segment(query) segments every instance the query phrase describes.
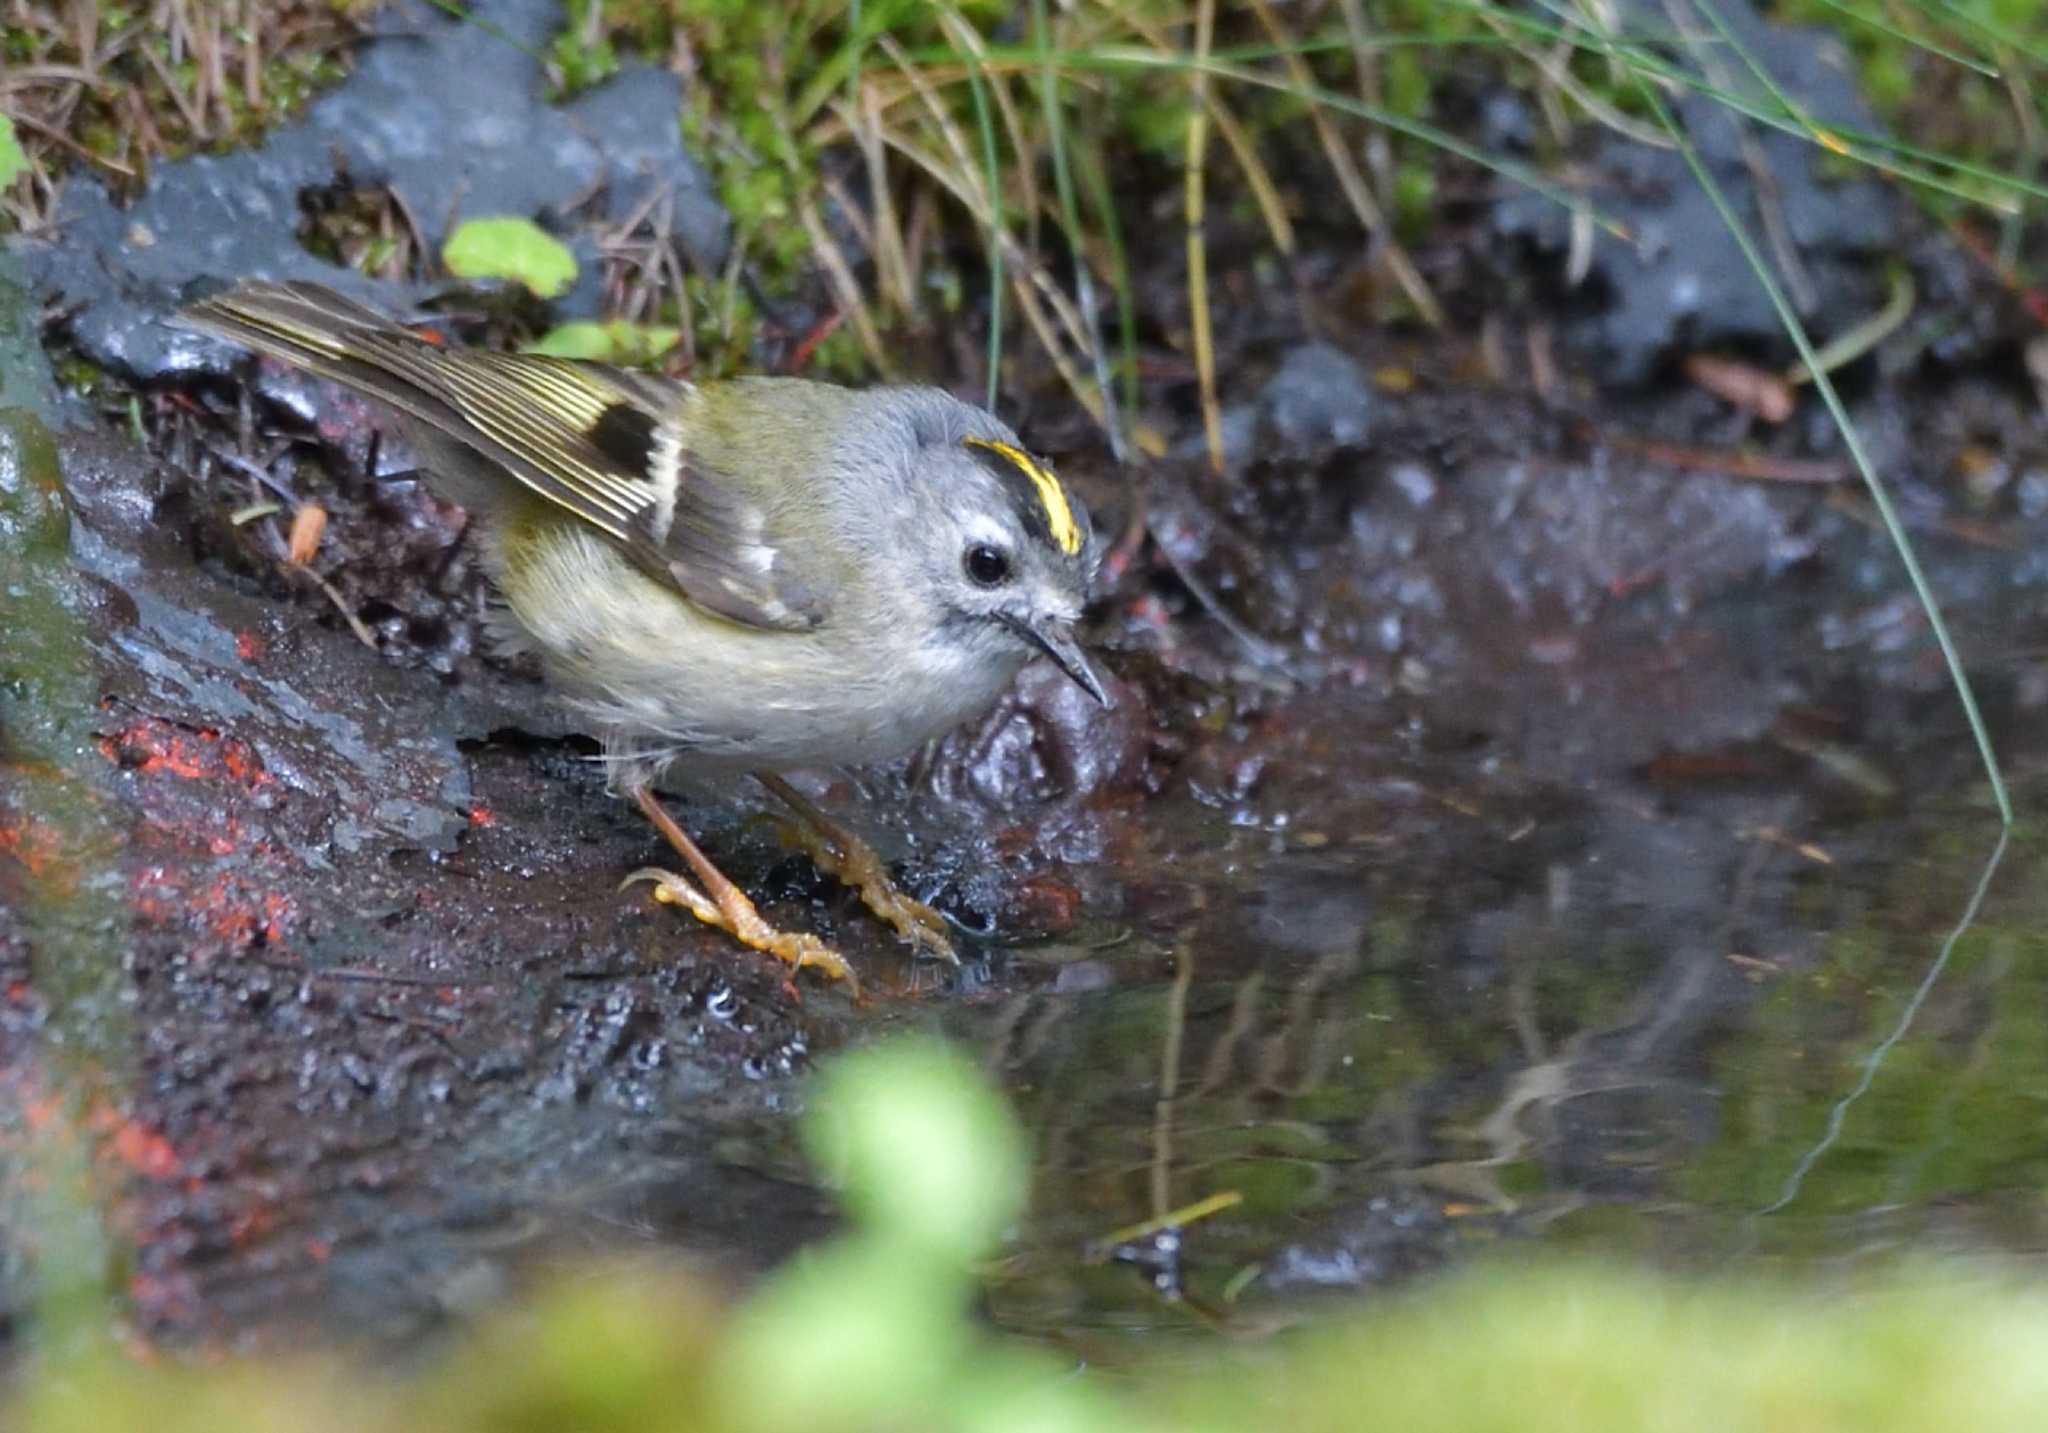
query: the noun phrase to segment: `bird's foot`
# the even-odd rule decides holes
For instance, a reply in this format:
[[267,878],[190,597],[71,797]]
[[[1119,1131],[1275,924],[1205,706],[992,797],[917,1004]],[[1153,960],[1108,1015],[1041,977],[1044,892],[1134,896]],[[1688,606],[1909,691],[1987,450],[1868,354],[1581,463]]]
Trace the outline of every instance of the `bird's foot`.
[[869,844],[829,817],[781,778],[766,774],[756,774],[766,789],[791,810],[792,818],[776,822],[784,844],[805,853],[819,869],[856,891],[867,908],[911,943],[924,956],[958,964],[946,919],[930,906],[900,889],[885,863]]
[[621,883],[621,889],[643,881],[653,883],[655,899],[661,903],[683,906],[704,923],[725,931],[744,945],[782,960],[794,970],[815,969],[831,978],[846,981],[856,1000],[860,995],[860,982],[845,958],[820,938],[804,933],[782,931],[769,924],[746,895],[728,883],[715,899],[682,875],[651,866],[634,872]]

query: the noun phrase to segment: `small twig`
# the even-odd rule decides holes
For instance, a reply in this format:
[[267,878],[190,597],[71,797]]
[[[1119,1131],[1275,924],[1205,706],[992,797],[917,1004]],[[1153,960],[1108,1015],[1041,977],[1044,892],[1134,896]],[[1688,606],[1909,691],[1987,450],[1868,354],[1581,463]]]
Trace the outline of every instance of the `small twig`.
[[160,79],[189,128],[196,137],[203,139],[208,137],[208,131],[202,116],[194,110],[192,104],[166,65],[148,45],[138,47],[138,51]]
[[[905,315],[915,312],[916,296],[901,222],[892,196],[884,145],[880,142],[881,115],[871,90],[858,96],[858,104],[847,106],[850,130],[865,167],[870,197],[872,237],[869,245],[876,279],[884,304]],[[899,65],[908,65],[908,58],[887,34],[880,37],[881,48]]]
[[290,485],[261,466],[239,455],[209,444],[204,450],[207,456],[241,473],[274,492],[290,506],[297,507],[300,501]]
[[14,125],[32,130],[71,152],[86,163],[117,173],[128,179],[138,178],[138,171],[132,167],[95,153],[77,142],[62,130],[25,113],[11,115]]
[[[1978,520],[1948,515],[1918,525],[1924,530],[1931,530],[1961,542],[1997,551],[2011,552],[2020,550],[2022,545],[2013,535],[1990,527]],[[1880,515],[1871,503],[1848,488],[1838,488],[1828,493],[1828,507],[1867,527],[1882,531],[1885,527]]]
[[787,366],[787,371],[793,374],[802,372],[808,365],[823,342],[842,326],[846,317],[846,311],[842,308],[835,310],[805,334],[792,355]]
[[1243,1194],[1235,1189],[1219,1192],[1141,1222],[1116,1230],[1091,1242],[1083,1256],[1089,1263],[1105,1263],[1116,1247],[1147,1238],[1170,1229],[1180,1229],[1240,1205],[1243,1201]]
[[[1430,288],[1399,242],[1327,112],[1321,106],[1310,105],[1309,113],[1327,161],[1363,229],[1381,240],[1384,260],[1421,318],[1432,328],[1442,327],[1443,312]],[[1289,74],[1304,92],[1314,89],[1314,77],[1302,56],[1290,46],[1291,37],[1277,17],[1270,0],[1251,0],[1262,26],[1282,51]]]
[[1175,977],[1168,995],[1165,1036],[1162,1042],[1160,1084],[1155,1102],[1154,1143],[1150,1185],[1153,1212],[1152,1228],[1112,1240],[1118,1244],[1184,1222],[1169,1211],[1172,1155],[1172,1130],[1175,1101],[1181,1078],[1181,1054],[1185,1033],[1187,997],[1192,985],[1195,958],[1187,941],[1181,941],[1175,949]]
[[1649,462],[1682,470],[1713,472],[1742,479],[1800,484],[1826,485],[1844,482],[1854,475],[1851,466],[1842,460],[1805,460],[1758,454],[1697,448],[1631,437],[1585,425],[1580,432],[1584,439]]
[[308,567],[295,566],[287,562],[281,562],[283,570],[308,580],[322,591],[361,642],[373,652],[381,652],[381,647],[375,634],[351,608],[340,592],[325,577]]
[[1180,582],[1208,614],[1244,647],[1255,663],[1262,666],[1278,668],[1285,660],[1278,648],[1247,628],[1224,607],[1214,592],[1173,551],[1171,545],[1161,540],[1147,515],[1146,524],[1155,548]]
[[845,254],[830,233],[813,200],[805,195],[799,202],[799,217],[842,312],[848,315],[869,359],[886,378],[896,370],[890,361],[871,312]]
[[498,978],[486,976],[442,978],[424,977],[383,972],[357,967],[338,967],[322,968],[263,960],[255,962],[265,968],[297,976],[357,983],[388,984],[438,989],[496,985],[502,983]]

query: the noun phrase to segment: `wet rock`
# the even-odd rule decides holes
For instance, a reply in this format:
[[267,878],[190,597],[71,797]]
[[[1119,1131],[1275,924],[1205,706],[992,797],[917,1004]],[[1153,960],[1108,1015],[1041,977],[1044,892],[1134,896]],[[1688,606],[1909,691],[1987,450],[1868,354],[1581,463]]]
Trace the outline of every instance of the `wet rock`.
[[1348,355],[1327,343],[1310,343],[1292,351],[1258,398],[1262,424],[1290,453],[1311,454],[1327,449],[1364,446],[1372,431],[1374,397],[1364,369]]
[[1106,710],[1049,663],[1034,663],[986,715],[941,739],[924,759],[869,774],[866,800],[848,819],[886,855],[911,846],[909,889],[970,930],[1010,941],[1027,941],[1069,931],[1086,905],[1110,897],[1111,882],[1058,867],[1092,867],[1137,827],[1136,803],[1152,752],[1153,724],[1145,692],[1097,666],[1113,705]]
[[[1147,491],[1151,532],[1174,564],[1158,578],[1162,590],[1190,571],[1204,592],[1172,593],[1181,634],[1160,646],[1159,660],[1203,683],[1229,683],[1240,711],[1253,673],[1399,697],[1438,736],[1491,734],[1537,771],[1576,779],[1649,761],[1660,751],[1755,739],[1771,726],[1781,698],[1767,687],[1737,679],[1755,638],[1726,630],[1714,601],[1815,558],[1823,549],[1809,517],[1814,489],[1736,482],[1583,445],[1540,409],[1495,394],[1416,393],[1387,407],[1368,451],[1336,454],[1321,464],[1262,462],[1253,482],[1162,470]],[[1238,812],[1276,745],[1269,729],[1262,745],[1205,755],[1206,732],[1191,766],[1221,808]],[[1272,659],[1260,665],[1220,625],[1225,618],[1253,634]],[[1554,722],[1557,711],[1600,712],[1598,721]],[[1159,643],[1134,621],[1125,640]],[[1216,626],[1215,640],[1186,640]]]
[[[680,142],[677,131],[684,95],[675,74],[665,69],[638,63],[625,65],[616,76],[562,108],[565,119],[594,145],[605,167],[602,184],[593,202],[597,212],[608,223],[619,224],[649,209],[645,223],[673,235],[685,259],[699,272],[716,271],[725,261],[730,241],[730,220],[717,199],[708,174]],[[552,210],[559,205],[551,200],[544,207]]]
[[1491,88],[1480,101],[1479,132],[1482,145],[1488,153],[1525,153],[1533,148],[1540,134],[1539,119],[1534,107],[1524,96],[1506,87]]
[[[1584,303],[1576,303],[1562,330],[1577,367],[1618,385],[1642,385],[1671,356],[1703,347],[1730,346],[1792,358],[1772,302],[1715,208],[1679,154],[1602,132],[1583,164],[1595,177],[1587,196],[1603,216],[1621,222],[1637,239],[1630,245],[1603,233],[1595,239]],[[1805,318],[1826,328],[1843,316],[1873,312],[1885,299],[1884,268],[1909,220],[1901,196],[1873,179],[1838,181],[1824,177],[1826,154],[1818,145],[1745,122],[1708,97],[1686,96],[1672,106],[1750,236],[1781,225],[1804,276],[1788,285]],[[1740,46],[1757,59],[1820,125],[1874,131],[1881,128],[1848,79],[1848,58],[1831,36],[1766,22],[1746,2],[1718,6]],[[1535,250],[1548,274],[1559,273],[1572,246],[1572,212],[1533,191],[1517,190],[1497,204],[1492,221],[1500,237]],[[1775,103],[1733,59],[1720,82],[1766,106]],[[1648,27],[1669,25],[1662,7],[1639,3],[1621,7]],[[1749,156],[1759,155],[1772,187],[1768,199],[1760,197]]]
[[[1222,442],[1226,466],[1234,471],[1256,460],[1285,460],[1317,457],[1335,449],[1362,447],[1371,439],[1376,401],[1366,372],[1356,360],[1329,343],[1311,342],[1290,350],[1273,376],[1251,402],[1227,406],[1221,417]],[[1176,458],[1193,460],[1207,457],[1207,440],[1198,431],[1184,439],[1175,449]]]
[[296,239],[305,195],[334,187],[390,186],[434,250],[461,219],[506,214],[546,220],[563,229],[585,260],[580,285],[557,306],[565,316],[593,316],[598,299],[594,249],[583,226],[658,211],[688,257],[707,266],[722,262],[729,225],[702,170],[680,145],[680,85],[668,72],[636,65],[567,107],[546,103],[542,59],[562,12],[549,0],[494,0],[461,22],[422,2],[386,10],[350,78],[257,148],[160,165],[142,197],[124,210],[103,187],[80,178],[68,185],[51,236],[16,241],[35,285],[68,311],[71,333],[89,358],[144,381],[178,370],[226,366],[229,346],[161,324],[197,280],[313,279],[387,308],[420,300],[427,286],[381,284],[317,258]]
[[[1374,594],[1400,616],[1402,685],[1442,728],[1490,734],[1530,768],[1563,779],[1643,764],[1661,751],[1754,739],[1771,726],[1780,700],[1770,688],[1739,680],[1750,639],[1698,614],[1711,599],[1747,582],[1779,574],[1814,551],[1795,507],[1761,488],[1647,470],[1625,460],[1533,468],[1515,462],[1474,464],[1436,507],[1414,516],[1403,499],[1377,494],[1353,534]],[[1586,712],[1587,720],[1555,722],[1561,711]]]
[[74,550],[79,570],[99,580],[101,599],[113,621],[94,641],[112,676],[106,694],[120,711],[140,714],[147,733],[124,744],[121,765],[147,772],[152,762],[195,775],[208,769],[182,748],[215,745],[228,733],[250,752],[233,779],[316,800],[283,802],[294,818],[263,833],[317,864],[376,840],[424,850],[452,851],[474,805],[459,740],[478,738],[512,718],[501,704],[471,692],[452,697],[397,671],[343,640],[304,642],[290,632],[281,610],[222,589],[187,566],[176,534],[154,521],[155,480],[112,441],[76,437],[67,446],[66,489],[75,521]]
[[1080,919],[1083,900],[1079,886],[1046,873],[1028,877],[1007,890],[1008,898],[1000,914],[1000,926],[1010,939],[1043,939],[1068,934]]
[[1076,804],[1119,790],[1129,791],[1143,771],[1149,727],[1145,695],[1106,672],[1100,674],[1114,705],[1104,709],[1059,670],[1042,661],[1029,667],[986,717],[942,741],[929,782],[935,794],[949,801],[972,802],[988,813],[1015,813],[1021,804]]

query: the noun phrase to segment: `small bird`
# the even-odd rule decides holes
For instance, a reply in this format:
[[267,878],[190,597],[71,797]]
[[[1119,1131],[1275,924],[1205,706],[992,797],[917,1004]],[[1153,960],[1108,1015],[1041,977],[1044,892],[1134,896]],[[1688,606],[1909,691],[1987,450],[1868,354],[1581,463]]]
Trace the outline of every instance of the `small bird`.
[[859,986],[847,960],[815,935],[774,929],[663,807],[652,788],[665,769],[750,772],[813,833],[812,855],[925,953],[955,959],[943,917],[896,889],[876,854],[805,801],[780,771],[892,760],[985,709],[1031,657],[1045,655],[1103,706],[1110,700],[1074,635],[1098,555],[1084,505],[998,418],[933,387],[850,388],[794,378],[751,377],[692,384],[589,361],[451,347],[315,284],[248,282],[183,309],[180,321],[380,400],[394,410],[439,490],[480,522],[482,559],[504,602],[495,635],[507,649],[536,651],[555,692],[602,743],[613,790],[633,801],[681,856],[690,875],[650,868],[627,877],[753,948]]

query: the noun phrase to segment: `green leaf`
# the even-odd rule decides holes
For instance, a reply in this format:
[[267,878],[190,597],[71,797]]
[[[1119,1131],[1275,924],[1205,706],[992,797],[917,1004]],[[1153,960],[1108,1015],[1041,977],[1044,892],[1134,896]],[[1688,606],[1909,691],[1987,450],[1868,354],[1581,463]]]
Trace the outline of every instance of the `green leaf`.
[[983,1253],[1022,1210],[1028,1171],[1022,1138],[1005,1104],[974,1065],[954,1049],[936,1041],[915,1039],[894,1042],[845,1057],[822,1074],[803,1128],[806,1146],[822,1172],[840,1186],[845,1205],[866,1232],[928,1259],[962,1266]]
[[681,330],[675,327],[636,324],[619,319],[606,322],[576,321],[556,326],[537,340],[524,346],[524,352],[567,358],[591,360],[623,365],[645,364],[659,358],[680,342]]
[[0,188],[4,188],[30,167],[27,155],[20,144],[11,119],[4,114],[0,114]]
[[509,279],[520,283],[540,298],[553,298],[565,291],[577,276],[577,263],[569,248],[527,219],[502,216],[465,221],[452,233],[444,247],[442,257],[448,272],[465,279]]

